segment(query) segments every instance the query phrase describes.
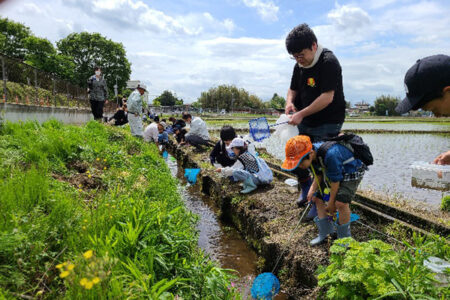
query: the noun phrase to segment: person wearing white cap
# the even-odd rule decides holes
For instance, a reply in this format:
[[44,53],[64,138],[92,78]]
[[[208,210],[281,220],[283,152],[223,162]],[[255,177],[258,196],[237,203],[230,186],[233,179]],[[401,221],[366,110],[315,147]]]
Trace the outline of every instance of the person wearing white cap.
[[233,151],[237,158],[236,162],[230,167],[220,168],[216,169],[216,172],[220,172],[227,177],[232,176],[235,181],[243,181],[243,188],[240,192],[246,194],[256,189],[258,185],[269,184],[273,178],[273,173],[262,158],[256,157],[248,151],[246,142],[241,138],[234,138],[229,146]]
[[143,135],[143,127],[141,113],[142,115],[142,100],[141,96],[145,93],[147,87],[143,84],[139,84],[137,87],[130,95],[127,102],[128,108],[128,120],[130,127],[131,133],[133,136],[142,137]]

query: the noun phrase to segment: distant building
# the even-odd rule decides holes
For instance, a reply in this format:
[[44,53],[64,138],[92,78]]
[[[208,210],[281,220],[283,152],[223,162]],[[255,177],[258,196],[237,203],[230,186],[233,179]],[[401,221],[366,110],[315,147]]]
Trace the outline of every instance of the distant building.
[[366,102],[362,101],[355,104],[355,109],[360,113],[369,112],[370,108],[370,104]]

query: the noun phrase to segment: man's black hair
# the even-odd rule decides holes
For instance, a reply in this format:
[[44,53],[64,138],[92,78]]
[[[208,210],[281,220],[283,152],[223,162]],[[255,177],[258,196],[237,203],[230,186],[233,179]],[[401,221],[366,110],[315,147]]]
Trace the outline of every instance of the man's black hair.
[[189,119],[189,118],[193,119],[192,118],[191,114],[187,113],[183,113],[182,119],[185,120]]
[[159,122],[159,116],[155,116],[154,119],[155,122]]
[[94,67],[94,71],[101,70],[101,67],[97,65]]
[[305,49],[311,49],[313,44],[313,43],[317,43],[317,39],[314,33],[310,27],[306,23],[302,23],[304,24],[299,25],[292,29],[286,38],[286,46],[288,53],[292,54],[300,52]]
[[231,126],[226,125],[224,126],[223,126],[220,132],[220,136],[221,140],[226,141],[232,140],[236,137],[236,133],[233,127]]

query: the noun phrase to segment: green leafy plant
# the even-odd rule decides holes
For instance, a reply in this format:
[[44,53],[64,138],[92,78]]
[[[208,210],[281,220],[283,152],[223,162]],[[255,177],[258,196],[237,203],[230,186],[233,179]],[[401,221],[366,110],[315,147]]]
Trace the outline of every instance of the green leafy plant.
[[450,195],[446,195],[442,197],[441,204],[441,210],[445,211],[450,212]]
[[436,281],[432,272],[424,266],[423,261],[430,256],[437,256],[448,260],[449,247],[444,238],[436,236],[427,238],[419,235],[413,235],[413,245],[406,244],[407,248],[400,251],[394,251],[392,246],[378,240],[373,240],[366,242],[358,242],[350,238],[339,240],[330,249],[331,254],[329,267],[319,267],[318,272],[319,286],[327,287],[326,297],[330,299],[381,299],[385,298],[396,299],[437,299],[445,293],[444,288],[435,285]]
[[172,177],[157,148],[132,137],[129,133],[121,129],[108,127],[96,122],[90,122],[83,126],[66,126],[54,120],[41,125],[35,122],[17,123],[6,123],[0,131],[0,298],[20,295],[26,298],[111,299],[134,298],[173,299],[177,296],[184,299],[239,299],[239,294],[230,286],[235,277],[234,272],[220,268],[199,250],[197,244],[198,234],[195,228],[196,216],[186,210],[177,189],[176,180]]

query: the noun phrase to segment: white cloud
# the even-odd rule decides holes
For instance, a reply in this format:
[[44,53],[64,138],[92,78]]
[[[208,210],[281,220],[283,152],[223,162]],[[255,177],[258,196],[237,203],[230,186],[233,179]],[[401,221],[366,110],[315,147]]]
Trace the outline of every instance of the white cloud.
[[[2,6],[2,15],[27,25],[36,35],[48,38],[54,42],[74,31],[98,32],[114,41],[123,43],[132,66],[132,78],[141,80],[149,85],[151,95],[157,96],[166,89],[173,90],[187,102],[195,101],[202,91],[221,84],[235,84],[267,100],[275,93],[286,95],[294,62],[287,58],[284,41],[287,24],[245,24],[232,12],[217,14],[202,8],[199,12],[190,7],[184,12],[152,7],[150,1],[126,0],[14,0]],[[439,53],[449,54],[450,44],[450,11],[444,2],[400,0],[396,1],[384,0],[383,9],[373,8],[373,0],[337,6],[329,11],[320,13],[326,18],[315,18],[313,29],[320,43],[334,52],[341,63],[344,81],[344,91],[347,99],[353,102],[363,100],[371,102],[380,94],[404,95],[403,84],[404,73],[418,58]],[[278,11],[274,1],[247,1],[259,14],[256,4],[261,3],[271,3],[277,9],[272,9],[272,17],[265,21],[276,20]],[[297,11],[291,4],[283,16],[286,21],[299,24],[296,14],[289,15],[289,10]],[[272,34],[281,38],[268,38],[261,26],[270,26],[273,30]],[[233,4],[232,9],[242,9],[242,0]],[[308,14],[308,6],[303,13]]]
[[247,7],[254,8],[258,11],[257,12],[261,17],[264,21],[270,22],[277,21],[278,19],[278,15],[279,7],[274,4],[271,0],[243,0],[243,2]]
[[335,26],[339,29],[344,30],[357,31],[366,26],[370,24],[371,20],[368,13],[361,8],[357,7],[348,6],[344,5],[337,8],[329,12],[327,16]]

